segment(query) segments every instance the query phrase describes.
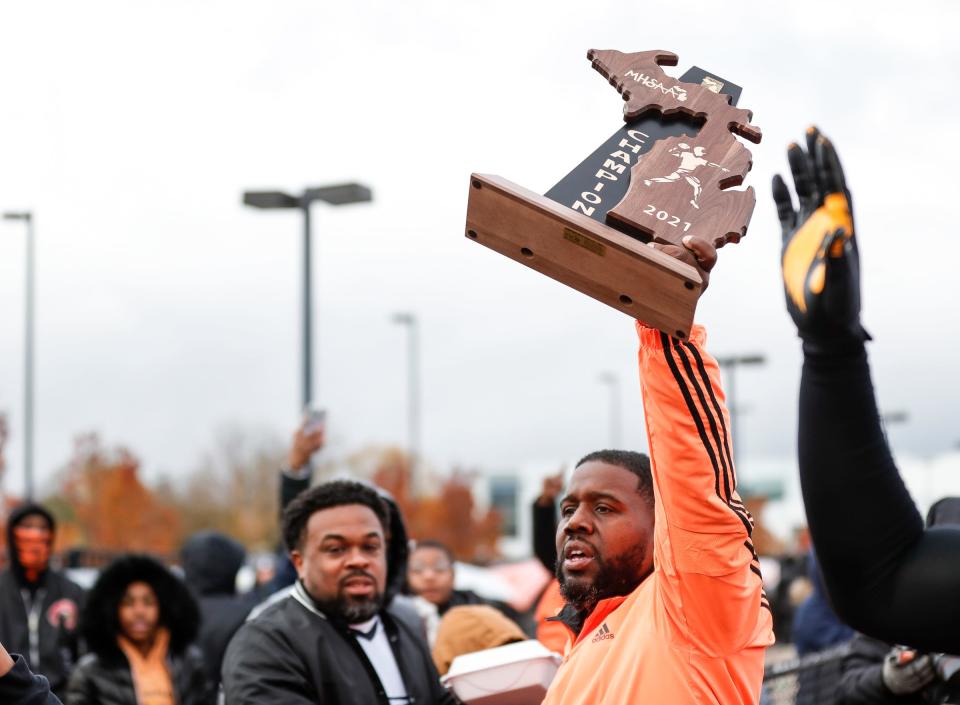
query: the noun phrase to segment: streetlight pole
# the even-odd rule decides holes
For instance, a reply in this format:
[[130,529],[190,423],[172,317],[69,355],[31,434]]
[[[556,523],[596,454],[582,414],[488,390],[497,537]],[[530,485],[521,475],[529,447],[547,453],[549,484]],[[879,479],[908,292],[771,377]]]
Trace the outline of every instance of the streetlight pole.
[[619,378],[612,372],[607,371],[601,373],[598,378],[599,382],[607,386],[609,394],[609,428],[611,449],[619,449],[621,442],[621,406],[620,399]]
[[372,192],[368,187],[357,183],[346,183],[328,186],[307,188],[298,196],[279,191],[248,191],[243,194],[243,205],[261,209],[295,209],[301,211],[303,223],[302,323],[301,409],[309,406],[313,399],[313,327],[312,294],[312,240],[310,206],[315,201],[321,201],[335,206],[372,201]]
[[312,368],[313,354],[313,327],[312,323],[313,309],[312,280],[312,237],[310,213],[310,203],[306,201],[301,203],[303,227],[303,240],[302,305],[302,373],[301,408],[305,410],[312,403],[313,381],[313,372]]
[[2,215],[5,220],[20,221],[25,224],[26,236],[25,306],[25,351],[24,374],[24,462],[25,496],[28,501],[33,499],[34,493],[34,324],[34,230],[32,213],[28,211],[22,212],[7,212]]
[[745,354],[717,358],[718,365],[727,371],[725,387],[729,401],[728,408],[730,419],[730,435],[733,448],[734,463],[739,464],[739,444],[737,440],[739,408],[736,393],[736,373],[738,366],[763,365],[767,361],[763,354]]
[[417,490],[418,473],[416,472],[420,453],[420,386],[419,334],[417,317],[411,312],[397,312],[392,317],[392,322],[406,327],[408,349],[407,354],[408,372],[407,376],[408,396],[408,448],[411,477],[411,486]]

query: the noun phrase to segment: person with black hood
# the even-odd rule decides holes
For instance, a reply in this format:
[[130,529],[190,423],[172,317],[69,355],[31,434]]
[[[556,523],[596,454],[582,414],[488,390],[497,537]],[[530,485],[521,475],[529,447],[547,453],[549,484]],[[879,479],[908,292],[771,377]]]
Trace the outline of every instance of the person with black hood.
[[390,568],[389,549],[397,540],[391,533],[391,513],[383,499],[368,485],[346,480],[325,483],[300,494],[284,511],[283,536],[298,574],[292,593],[241,627],[225,652],[222,674],[226,705],[281,702],[293,705],[451,705],[457,701],[443,687],[421,633],[394,613],[391,598]]
[[203,655],[194,643],[199,621],[197,604],[186,586],[159,562],[145,555],[129,555],[117,559],[102,572],[90,592],[81,616],[81,630],[90,652],[81,659],[70,678],[65,701],[69,705],[213,705],[216,694],[205,676]]
[[181,563],[186,584],[197,596],[201,617],[201,623],[197,642],[204,655],[207,678],[212,683],[219,683],[221,666],[224,653],[230,640],[256,603],[256,594],[236,595],[236,577],[246,558],[246,553],[242,545],[225,535],[214,531],[201,531],[191,536],[184,544],[181,550]]
[[0,576],[0,642],[14,652],[22,655],[30,669],[44,675],[55,693],[60,693],[78,656],[77,621],[84,594],[81,588],[50,566],[56,524],[52,514],[41,505],[29,503],[16,508],[10,515],[7,526],[7,538],[9,550],[9,567]]

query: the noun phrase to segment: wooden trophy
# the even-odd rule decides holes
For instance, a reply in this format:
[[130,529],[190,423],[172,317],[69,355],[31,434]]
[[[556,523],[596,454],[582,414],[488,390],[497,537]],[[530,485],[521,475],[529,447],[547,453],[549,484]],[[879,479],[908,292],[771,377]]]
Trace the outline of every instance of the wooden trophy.
[[695,268],[646,245],[651,241],[680,245],[684,235],[700,236],[720,247],[744,236],[755,205],[754,189],[727,190],[742,183],[752,164],[750,152],[734,137],[734,133],[759,144],[761,131],[750,123],[752,112],[734,107],[742,89],[694,66],[677,81],[666,75],[660,66],[676,66],[678,55],[661,50],[626,54],[612,50],[591,50],[587,56],[594,68],[610,81],[626,102],[622,115],[626,124],[543,197],[497,176],[472,174],[466,224],[467,237],[675,337],[688,337],[703,281]]

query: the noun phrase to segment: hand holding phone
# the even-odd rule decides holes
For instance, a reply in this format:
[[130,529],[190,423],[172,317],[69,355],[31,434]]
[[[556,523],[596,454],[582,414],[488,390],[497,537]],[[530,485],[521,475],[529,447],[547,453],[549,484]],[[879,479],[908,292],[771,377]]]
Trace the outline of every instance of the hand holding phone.
[[302,430],[305,435],[312,435],[325,428],[326,418],[326,410],[317,408],[308,407],[304,413],[302,426]]
[[299,470],[308,464],[312,455],[323,447],[325,440],[326,410],[309,407],[305,410],[300,426],[294,434],[288,456],[287,467],[292,470]]

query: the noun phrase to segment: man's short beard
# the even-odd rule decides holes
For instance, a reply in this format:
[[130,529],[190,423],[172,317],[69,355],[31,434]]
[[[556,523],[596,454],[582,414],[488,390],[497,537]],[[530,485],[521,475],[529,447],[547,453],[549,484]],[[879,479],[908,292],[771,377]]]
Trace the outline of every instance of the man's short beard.
[[378,614],[383,605],[383,595],[377,591],[372,597],[359,599],[340,594],[335,601],[338,614],[349,624],[355,624],[365,622]]
[[[320,610],[328,615],[337,617],[343,620],[348,624],[356,624],[368,621],[378,614],[384,603],[384,595],[375,588],[373,594],[368,597],[355,597],[345,594],[342,583],[349,578],[356,577],[361,573],[354,573],[343,578],[338,586],[337,594],[334,598],[323,600],[314,598],[315,603]],[[373,577],[366,573],[362,573],[364,577],[368,577],[373,581]]]
[[624,555],[606,562],[598,555],[593,556],[598,568],[593,581],[588,582],[583,578],[567,576],[563,573],[563,556],[558,556],[556,567],[556,576],[560,584],[560,592],[565,601],[580,611],[592,611],[599,601],[611,597],[628,595],[646,578],[649,572],[641,573],[639,571],[646,561],[646,546],[637,545]]

